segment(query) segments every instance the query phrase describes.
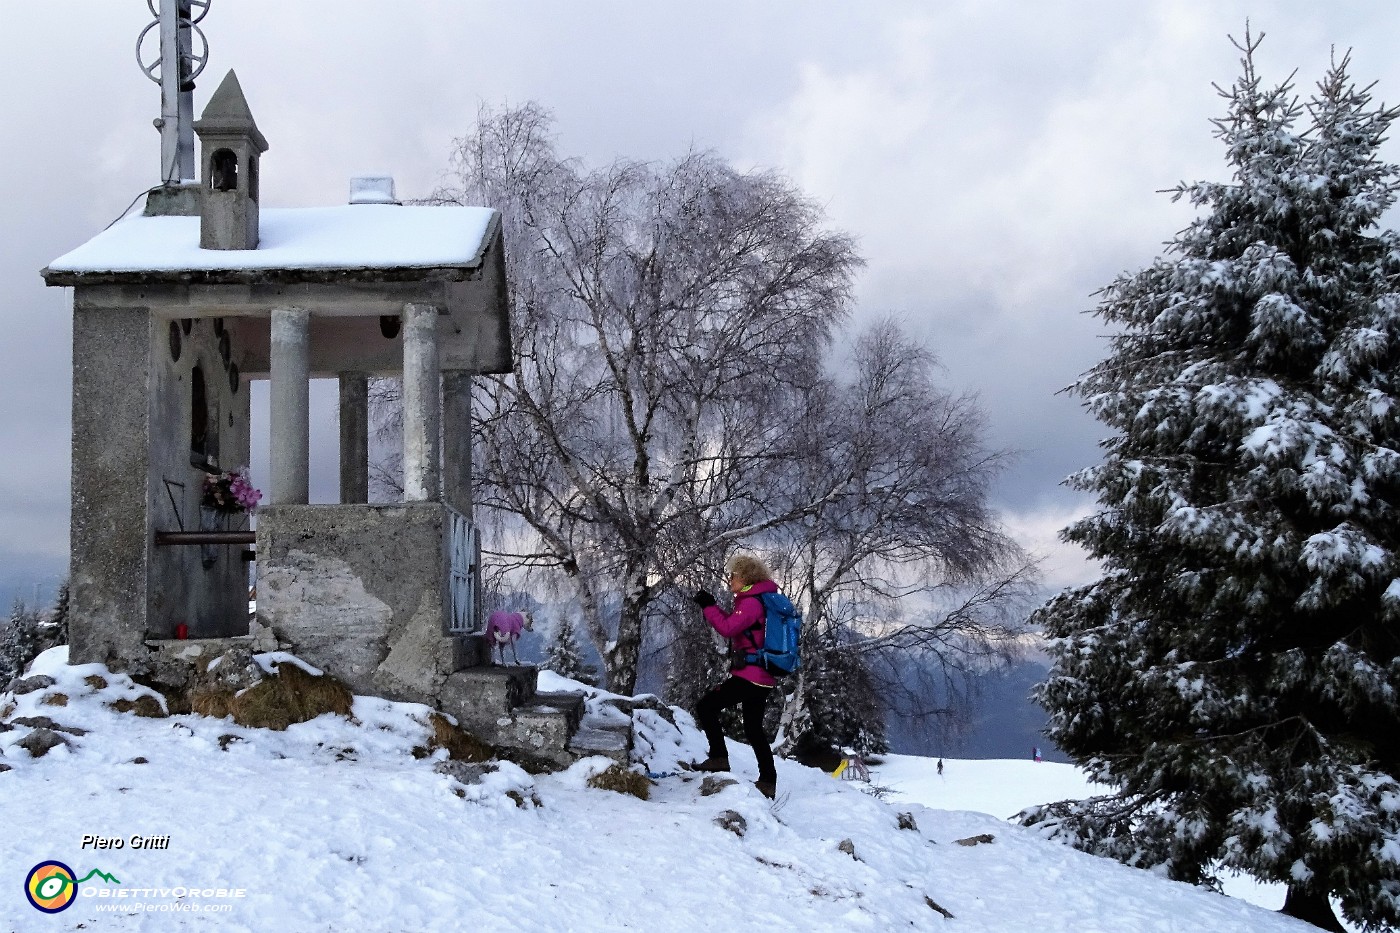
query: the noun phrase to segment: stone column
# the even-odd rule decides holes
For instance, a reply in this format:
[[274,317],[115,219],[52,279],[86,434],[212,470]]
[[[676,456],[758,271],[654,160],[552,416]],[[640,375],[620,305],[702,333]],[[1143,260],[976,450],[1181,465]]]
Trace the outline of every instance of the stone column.
[[309,496],[309,311],[297,308],[277,308],[271,314],[270,391],[270,439],[271,485],[269,504],[306,504]]
[[151,463],[156,444],[168,445],[167,462],[188,461],[188,423],[152,423],[152,395],[158,380],[151,347],[160,347],[167,322],[153,318],[146,308],[92,306],[80,285],[74,295],[73,340],[70,559],[70,658],[75,663],[144,661],[149,655],[143,642],[148,636],[169,637],[169,631],[148,632],[151,596],[169,593],[168,581],[153,576],[153,545],[148,522],[158,530],[174,526],[170,504],[155,497],[165,494],[160,468]]
[[340,503],[368,503],[368,376],[363,373],[341,373],[339,377],[340,481]]
[[449,506],[470,519],[472,515],[471,478],[472,465],[471,454],[472,433],[471,416],[471,373],[461,371],[451,371],[442,375],[443,397],[443,475],[442,479],[444,500]]
[[436,501],[440,499],[439,466],[439,438],[441,411],[440,380],[437,340],[437,309],[430,305],[409,303],[404,306],[402,335],[404,356],[403,373],[404,437],[403,473],[405,501]]

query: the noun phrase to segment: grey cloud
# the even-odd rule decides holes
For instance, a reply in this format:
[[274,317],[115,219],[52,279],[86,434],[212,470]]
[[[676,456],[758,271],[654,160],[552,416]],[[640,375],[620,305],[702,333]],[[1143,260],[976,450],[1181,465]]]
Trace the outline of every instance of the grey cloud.
[[[1058,390],[1103,354],[1099,324],[1081,313],[1115,273],[1148,263],[1190,214],[1154,191],[1180,180],[1222,176],[1224,167],[1206,121],[1220,110],[1210,82],[1230,83],[1238,56],[1224,37],[1242,30],[1246,17],[1269,35],[1262,57],[1268,78],[1281,79],[1297,66],[1303,92],[1326,64],[1330,45],[1353,48],[1356,77],[1380,80],[1380,97],[1400,100],[1400,64],[1380,38],[1400,33],[1400,6],[1324,4],[1294,0],[1213,3],[968,0],[942,3],[722,2],[695,4],[353,0],[215,0],[204,24],[212,53],[196,99],[199,108],[226,69],[235,67],[271,147],[263,167],[266,203],[293,206],[342,202],[349,175],[370,168],[392,171],[404,196],[425,195],[445,166],[448,144],[469,127],[479,102],[538,100],[556,112],[561,149],[596,164],[616,157],[669,158],[693,145],[714,148],[741,164],[779,168],[827,207],[833,223],[857,235],[870,262],[860,285],[861,315],[900,313],[938,349],[952,387],[978,392],[989,416],[991,443],[1023,451],[995,492],[1023,529],[1083,510],[1083,500],[1058,485],[1065,474],[1096,461],[1100,427]],[[66,295],[42,287],[39,268],[93,235],[156,179],[158,89],[136,70],[131,44],[150,17],[143,0],[80,0],[67,5],[7,3],[1,108],[11,146],[0,175],[0,368],[5,400],[0,417],[0,565],[42,573],[66,540],[69,327]],[[314,468],[320,496],[334,495],[334,467]],[[333,427],[333,404],[320,401],[320,421]]]

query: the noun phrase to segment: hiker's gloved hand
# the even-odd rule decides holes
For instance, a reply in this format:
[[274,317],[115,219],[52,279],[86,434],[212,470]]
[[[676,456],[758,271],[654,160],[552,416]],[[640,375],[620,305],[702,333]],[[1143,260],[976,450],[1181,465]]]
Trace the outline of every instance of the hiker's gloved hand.
[[717,604],[715,597],[705,590],[699,590],[694,594],[693,599],[695,603],[703,609]]

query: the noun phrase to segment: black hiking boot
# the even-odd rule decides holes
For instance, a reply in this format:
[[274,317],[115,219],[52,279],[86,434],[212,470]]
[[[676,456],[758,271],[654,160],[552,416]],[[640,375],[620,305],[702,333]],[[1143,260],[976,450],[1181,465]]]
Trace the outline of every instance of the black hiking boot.
[[711,773],[726,772],[730,771],[730,765],[728,759],[711,755],[702,761],[692,765],[692,770]]
[[776,791],[776,780],[757,780],[754,785],[764,796],[771,800],[775,799]]

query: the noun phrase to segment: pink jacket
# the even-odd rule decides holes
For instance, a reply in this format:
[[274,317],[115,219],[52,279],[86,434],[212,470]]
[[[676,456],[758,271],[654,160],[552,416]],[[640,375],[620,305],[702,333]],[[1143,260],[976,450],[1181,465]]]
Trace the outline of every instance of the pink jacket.
[[[706,607],[703,611],[704,618],[720,635],[728,639],[733,653],[740,656],[753,653],[762,646],[763,639],[762,622],[764,612],[761,601],[756,597],[760,594],[777,592],[779,587],[772,581],[761,581],[750,586],[736,595],[734,612],[727,615],[719,605]],[[745,665],[740,662],[741,666],[733,670],[732,674],[760,686],[771,687],[777,683],[771,674],[759,666],[752,664]]]
[[498,610],[490,613],[485,631],[488,636],[493,636],[501,641],[518,639],[525,626],[525,619],[522,613]]

